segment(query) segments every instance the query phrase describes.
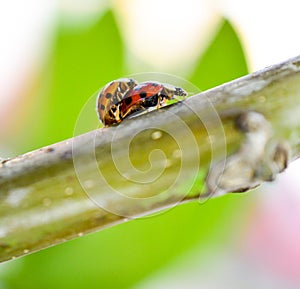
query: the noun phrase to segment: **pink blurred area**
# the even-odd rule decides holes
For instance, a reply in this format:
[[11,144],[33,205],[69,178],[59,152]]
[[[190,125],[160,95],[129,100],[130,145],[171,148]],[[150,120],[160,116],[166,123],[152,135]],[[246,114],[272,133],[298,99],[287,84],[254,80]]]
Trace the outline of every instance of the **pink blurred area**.
[[200,288],[213,289],[255,288],[272,289],[300,289],[300,251],[299,247],[300,239],[300,197],[299,193],[300,181],[299,175],[300,159],[291,164],[287,171],[281,174],[274,183],[267,184],[243,196],[233,195],[233,200],[240,197],[245,198],[249,204],[244,208],[240,210],[240,218],[233,220],[231,224],[230,233],[225,236],[219,233],[218,238],[210,244],[196,248],[190,253],[180,257],[170,266],[162,271],[157,273],[147,280],[138,285],[135,289],[141,288],[146,289],[158,288],[173,289],[185,288],[196,289]]
[[0,70],[0,136],[2,140],[8,135],[16,133],[18,128],[22,124],[22,120],[26,115],[26,111],[32,104],[36,100],[31,98],[32,92],[37,81],[38,73],[48,48],[55,21],[56,9],[57,2],[50,0],[39,1],[35,0],[22,1],[14,0],[2,2],[0,12],[0,34],[2,39],[0,49],[0,61],[1,65]]
[[25,137],[30,139],[34,137],[36,131],[43,131],[43,118],[47,109],[48,95],[48,79],[51,68],[51,55],[55,42],[58,25],[62,23],[71,27],[88,24],[99,19],[99,12],[107,5],[107,1],[91,0],[84,1],[72,0],[45,0],[41,1],[35,0],[22,1],[16,0],[2,1],[0,5],[0,35],[1,39],[0,52],[0,146],[0,157],[9,157],[22,151],[22,146],[16,145],[21,139],[21,144]]
[[243,231],[245,232],[244,239],[242,245],[245,251],[245,255],[256,266],[275,276],[297,283],[300,288],[300,215],[300,180],[299,176],[300,166],[300,160],[291,163],[287,171],[280,176],[276,183],[265,186],[260,201],[252,212],[248,223]]

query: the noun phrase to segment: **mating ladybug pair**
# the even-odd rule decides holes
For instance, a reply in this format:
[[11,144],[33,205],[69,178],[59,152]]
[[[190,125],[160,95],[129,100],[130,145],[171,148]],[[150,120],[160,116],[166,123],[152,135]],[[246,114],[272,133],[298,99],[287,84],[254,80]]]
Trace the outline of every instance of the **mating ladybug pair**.
[[119,123],[131,114],[136,112],[143,111],[155,106],[158,108],[164,106],[168,100],[176,99],[176,97],[186,97],[187,93],[181,88],[166,84],[162,84],[157,82],[147,82],[137,83],[134,79],[125,78],[121,79],[115,80],[106,85],[101,91],[97,100],[97,109],[99,118],[103,124],[107,126]]

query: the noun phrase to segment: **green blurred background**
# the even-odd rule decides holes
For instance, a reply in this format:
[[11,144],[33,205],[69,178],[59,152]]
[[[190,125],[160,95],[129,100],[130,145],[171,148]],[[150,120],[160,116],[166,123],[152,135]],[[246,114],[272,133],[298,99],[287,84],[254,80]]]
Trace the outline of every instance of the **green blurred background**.
[[[215,263],[226,271],[232,264],[232,255],[228,252],[244,254],[247,250],[241,246],[245,237],[244,229],[252,218],[255,210],[256,194],[232,195],[209,201],[202,205],[195,203],[182,205],[156,216],[136,220],[91,234],[13,261],[0,265],[0,289],[64,288],[167,288],[167,286],[145,285],[146,281],[174,278],[168,271],[175,267],[190,268],[197,265],[202,270],[215,271]],[[203,48],[191,62],[186,60],[187,55],[181,54],[177,62],[184,65],[174,65],[171,69],[159,67],[145,62],[136,56],[126,41],[126,29],[121,29],[124,21],[117,9],[106,6],[93,16],[93,21],[74,24],[67,22],[63,13],[57,16],[55,29],[39,68],[35,70],[30,79],[19,94],[18,102],[11,111],[10,121],[0,134],[2,151],[12,156],[72,137],[77,118],[83,106],[97,90],[110,81],[134,73],[149,71],[171,73],[189,80],[201,89],[205,90],[248,73],[244,51],[235,29],[229,21],[219,16]],[[82,131],[92,129],[97,118],[95,112],[80,124]],[[208,285],[194,284],[186,279],[187,288],[212,288]],[[197,263],[186,264],[187,259],[193,260]],[[221,281],[220,288],[227,288]],[[241,285],[235,288],[246,288]]]

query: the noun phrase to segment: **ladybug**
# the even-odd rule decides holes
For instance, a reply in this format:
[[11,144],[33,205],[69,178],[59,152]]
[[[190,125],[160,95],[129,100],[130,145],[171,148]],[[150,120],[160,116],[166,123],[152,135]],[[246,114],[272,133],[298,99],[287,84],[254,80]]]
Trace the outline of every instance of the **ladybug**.
[[104,125],[109,125],[121,122],[119,108],[118,104],[132,88],[139,84],[133,79],[127,78],[123,78],[121,79],[115,80],[109,83],[101,90],[97,100],[97,108],[98,116],[101,121]]
[[151,81],[139,83],[132,79],[125,78],[113,81],[106,85],[100,92],[97,102],[98,115],[101,122],[107,126],[119,123],[125,118],[133,113],[147,109],[151,107],[160,107],[166,105],[167,100],[175,99],[178,96],[186,97],[187,93],[181,88],[166,84]]
[[188,94],[181,88],[175,87],[171,85],[162,84],[157,82],[143,82],[136,86],[131,90],[127,93],[120,103],[120,112],[123,118],[135,112],[146,109],[151,107],[155,107],[159,108],[166,105],[167,100],[172,100],[178,96],[182,96],[185,98]]

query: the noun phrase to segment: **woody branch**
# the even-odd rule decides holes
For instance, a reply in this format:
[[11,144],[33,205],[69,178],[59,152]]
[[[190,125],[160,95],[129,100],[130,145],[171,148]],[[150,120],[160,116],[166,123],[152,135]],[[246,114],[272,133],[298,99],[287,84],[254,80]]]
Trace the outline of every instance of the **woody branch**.
[[[195,173],[187,161],[184,168],[185,182],[179,185],[174,191],[156,198],[150,198],[162,190],[180,169],[181,163],[174,152],[177,146],[163,132],[173,129],[174,124],[166,115],[172,114],[181,119],[195,138],[201,161],[200,169],[196,177],[201,179],[202,173],[206,174],[211,164],[211,146],[214,142],[214,158],[220,160],[223,156],[224,146],[220,144],[213,134],[221,129],[225,136],[227,155],[233,155],[243,146],[244,138],[243,134],[235,128],[236,119],[241,113],[251,110],[263,115],[272,128],[274,139],[281,139],[288,143],[291,150],[290,155],[292,160],[300,157],[300,56],[191,97],[184,102],[125,121],[118,126],[96,130],[11,159],[0,161],[0,261],[9,260],[65,241],[102,228],[124,222],[132,218],[162,210],[179,202],[197,199],[201,191],[198,182],[188,176]],[[117,151],[119,165],[126,161],[123,147],[135,135],[130,150],[131,162],[142,169],[145,162],[145,152],[150,152],[159,146],[173,164],[164,172],[163,180],[144,187],[140,190],[133,189],[133,183],[119,176],[114,160],[111,155],[112,140],[118,144]],[[95,163],[109,185],[113,185],[117,192],[119,188],[128,193],[127,199],[121,198],[116,194],[110,194],[105,186],[97,186],[99,178],[99,171],[95,172]],[[182,146],[188,145],[184,132],[179,129],[176,133],[181,136]],[[211,114],[211,104],[222,122],[215,122]],[[185,150],[185,159],[195,159],[195,155]],[[158,127],[162,134],[159,139],[152,137]],[[130,201],[133,197],[139,199],[138,206]],[[74,157],[81,167],[74,165]],[[258,178],[258,184],[264,181]],[[92,196],[87,191],[92,192]]]

